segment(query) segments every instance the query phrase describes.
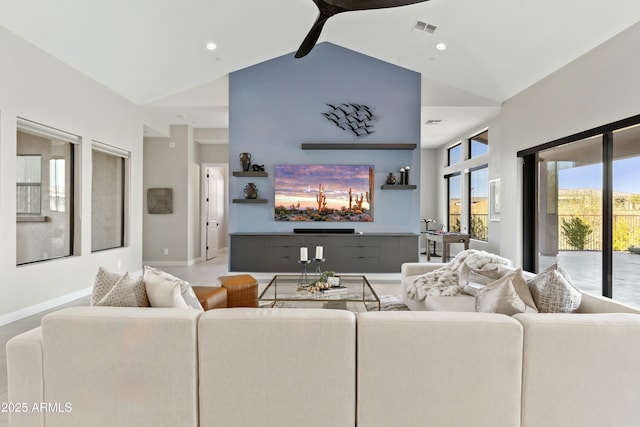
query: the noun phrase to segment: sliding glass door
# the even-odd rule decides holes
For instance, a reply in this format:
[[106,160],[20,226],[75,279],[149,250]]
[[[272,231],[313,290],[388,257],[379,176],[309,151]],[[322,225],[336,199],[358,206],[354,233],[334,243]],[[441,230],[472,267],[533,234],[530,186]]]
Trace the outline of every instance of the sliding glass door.
[[523,267],[533,271],[541,271],[556,262],[569,272],[575,285],[584,291],[609,297],[640,308],[640,178],[640,115],[523,151],[517,154],[524,159],[523,176]]
[[611,196],[612,214],[612,248],[613,252],[612,263],[613,274],[612,278],[613,298],[640,307],[640,157],[640,126],[632,126],[612,133],[613,152],[612,173],[612,192]]
[[585,291],[601,293],[602,262],[602,147],[601,138],[594,137],[542,151],[538,155],[539,160],[538,225],[538,265],[540,271],[555,263],[560,264],[571,276],[575,284]]

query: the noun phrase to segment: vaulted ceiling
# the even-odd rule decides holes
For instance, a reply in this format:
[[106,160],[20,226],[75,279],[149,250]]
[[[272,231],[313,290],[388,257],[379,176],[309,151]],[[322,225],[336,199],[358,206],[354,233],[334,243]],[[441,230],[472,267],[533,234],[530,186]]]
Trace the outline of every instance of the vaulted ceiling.
[[[228,119],[228,73],[295,51],[318,15],[312,0],[183,0],[179,1],[161,0],[22,0],[0,2],[0,24],[35,45],[123,96],[173,123],[187,123],[197,127],[226,127]],[[330,18],[319,41],[327,41],[422,73],[422,120],[443,120],[439,125],[423,125],[422,146],[437,146],[497,115],[504,101],[634,24],[640,20],[640,0],[535,0],[433,0],[399,8],[344,13]],[[432,34],[414,29],[418,20],[436,27]],[[210,52],[204,46],[211,41],[218,45]],[[446,44],[447,50],[437,50],[435,46],[441,42]]]

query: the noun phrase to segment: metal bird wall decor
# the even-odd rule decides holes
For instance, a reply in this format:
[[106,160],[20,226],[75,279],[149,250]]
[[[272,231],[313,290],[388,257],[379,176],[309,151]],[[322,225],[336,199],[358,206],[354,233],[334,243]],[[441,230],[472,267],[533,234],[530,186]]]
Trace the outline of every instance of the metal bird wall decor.
[[333,105],[326,103],[330,110],[321,114],[326,118],[344,131],[355,134],[358,138],[376,132],[372,129],[377,118],[373,112],[373,108],[366,105],[351,103],[345,103]]
[[295,55],[296,58],[301,58],[307,55],[315,45],[321,33],[323,26],[329,18],[339,13],[352,11],[376,9],[404,6],[427,1],[429,0],[313,0],[319,10],[319,14],[315,22],[304,40]]

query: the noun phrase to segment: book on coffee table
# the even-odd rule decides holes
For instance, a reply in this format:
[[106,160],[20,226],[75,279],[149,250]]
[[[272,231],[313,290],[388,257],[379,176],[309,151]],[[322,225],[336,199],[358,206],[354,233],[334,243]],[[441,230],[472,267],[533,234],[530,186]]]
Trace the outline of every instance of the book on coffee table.
[[334,287],[323,289],[321,289],[321,292],[326,295],[336,294],[345,293],[349,290],[346,286],[332,286]]

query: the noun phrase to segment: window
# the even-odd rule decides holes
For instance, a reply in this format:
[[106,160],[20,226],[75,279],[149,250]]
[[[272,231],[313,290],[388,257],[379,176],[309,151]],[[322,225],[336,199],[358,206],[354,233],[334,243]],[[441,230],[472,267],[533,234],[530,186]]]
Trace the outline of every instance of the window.
[[525,215],[523,223],[524,249],[523,266],[532,271],[539,271],[556,262],[568,272],[579,290],[601,294],[640,308],[640,274],[636,268],[640,254],[640,186],[637,179],[637,172],[640,167],[640,115],[587,131],[520,152],[519,156],[524,158],[523,175],[525,192],[523,199]]
[[17,142],[16,151],[17,187],[16,264],[20,265],[74,255],[74,206],[75,148],[80,141],[77,136],[20,118],[17,124]]
[[16,180],[17,186],[16,192],[17,204],[17,214],[38,215],[41,213],[41,155],[18,155],[16,168],[17,176]]
[[49,160],[49,183],[50,191],[49,189],[50,210],[54,212],[65,212],[66,204],[66,192],[65,185],[66,177],[65,158],[55,158]]
[[471,169],[469,175],[469,197],[468,199],[470,204],[469,219],[470,238],[478,240],[488,241],[488,205],[489,207],[488,192],[489,187],[488,180],[488,168],[486,164],[477,168]]
[[487,154],[489,151],[489,134],[488,130],[487,130],[469,139],[469,158],[474,158],[481,155]]
[[125,203],[126,161],[129,157],[129,153],[102,143],[93,142],[92,157],[92,252],[114,248],[123,247],[125,243]]
[[445,177],[447,179],[448,199],[447,230],[451,232],[460,232],[461,228],[461,176],[459,172]]
[[450,166],[455,164],[461,162],[462,158],[462,144],[458,143],[447,150],[447,154],[448,158],[447,165]]

